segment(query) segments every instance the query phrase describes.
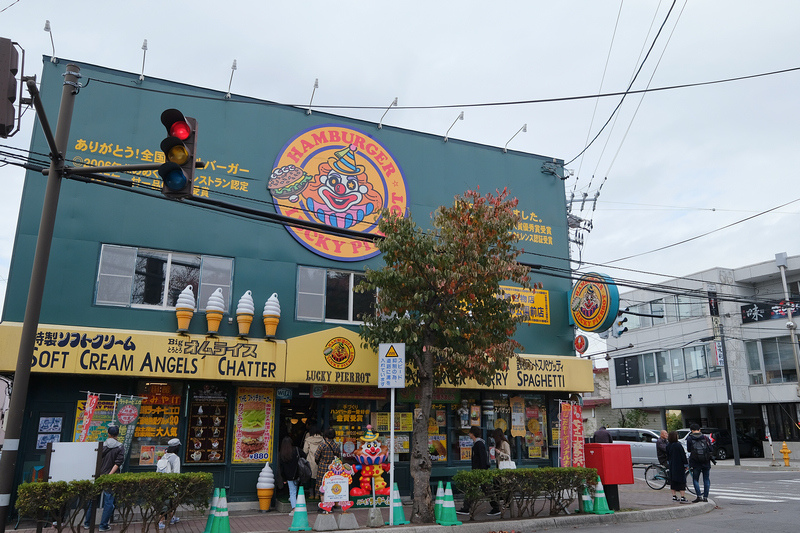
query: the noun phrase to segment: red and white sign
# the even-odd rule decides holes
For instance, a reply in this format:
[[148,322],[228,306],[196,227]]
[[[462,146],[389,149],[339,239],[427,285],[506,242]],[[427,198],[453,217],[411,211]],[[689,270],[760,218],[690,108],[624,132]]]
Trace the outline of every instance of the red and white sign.
[[574,346],[577,353],[581,354],[585,353],[588,347],[588,338],[583,335],[576,335],[574,342]]
[[117,414],[117,418],[121,425],[128,425],[133,423],[137,419],[139,415],[139,411],[135,405],[130,404],[126,404],[121,408]]
[[85,442],[88,435],[93,415],[99,399],[99,396],[95,395],[87,395],[87,399],[83,415],[83,419],[82,430],[79,438],[79,442]]

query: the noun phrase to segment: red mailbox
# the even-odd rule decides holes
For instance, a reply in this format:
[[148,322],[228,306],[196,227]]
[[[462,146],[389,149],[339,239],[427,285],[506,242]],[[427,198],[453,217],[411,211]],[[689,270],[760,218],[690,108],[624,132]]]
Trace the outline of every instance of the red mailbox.
[[586,443],[585,448],[585,458],[586,468],[596,468],[604,486],[608,485],[633,484],[634,482],[631,452],[630,445],[625,443]]

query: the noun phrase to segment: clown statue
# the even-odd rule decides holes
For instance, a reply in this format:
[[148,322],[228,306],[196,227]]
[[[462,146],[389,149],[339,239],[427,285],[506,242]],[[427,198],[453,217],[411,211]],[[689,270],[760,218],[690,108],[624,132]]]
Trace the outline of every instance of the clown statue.
[[370,495],[372,491],[371,483],[374,479],[375,495],[389,495],[390,491],[383,477],[384,472],[388,472],[390,468],[388,461],[388,447],[378,442],[378,434],[372,431],[372,426],[368,425],[364,436],[359,438],[364,442],[359,449],[354,452],[355,458],[361,466],[360,487],[354,487],[350,492],[351,496],[363,496]]
[[[330,513],[334,506],[338,503],[344,512],[353,505],[353,501],[330,501],[326,499],[326,481],[330,478],[341,476],[347,480],[348,486],[352,481],[352,476],[354,472],[350,465],[342,463],[340,458],[336,457],[333,462],[329,465],[328,471],[324,475],[320,490],[323,494],[323,501],[318,504],[319,508],[325,513]],[[346,494],[346,488],[343,493]],[[333,486],[338,488],[338,485]]]

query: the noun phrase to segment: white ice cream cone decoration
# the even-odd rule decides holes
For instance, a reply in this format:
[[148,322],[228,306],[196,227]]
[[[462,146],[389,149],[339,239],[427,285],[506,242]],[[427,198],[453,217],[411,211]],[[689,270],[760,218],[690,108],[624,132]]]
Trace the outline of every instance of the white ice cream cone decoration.
[[176,303],[176,314],[178,322],[178,332],[183,333],[187,332],[189,327],[190,321],[193,315],[195,307],[195,295],[194,297],[192,286],[188,285],[180,294]]
[[274,475],[268,462],[259,474],[256,487],[259,500],[260,511],[264,512],[269,511],[275,487],[274,482]]
[[239,331],[239,335],[243,337],[248,336],[254,314],[254,303],[251,291],[247,290],[242,296],[239,301],[236,312]]
[[280,319],[280,306],[277,293],[273,293],[265,304],[263,314],[263,320],[265,327],[265,337],[274,337],[276,333],[276,329]]
[[217,288],[209,298],[206,307],[206,315],[208,331],[208,334],[216,334],[218,331],[225,307],[224,306],[224,299],[221,287]]

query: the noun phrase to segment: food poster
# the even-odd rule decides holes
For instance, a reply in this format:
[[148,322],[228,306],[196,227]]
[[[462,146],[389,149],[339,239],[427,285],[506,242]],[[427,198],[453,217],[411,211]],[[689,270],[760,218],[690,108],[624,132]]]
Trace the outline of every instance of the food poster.
[[434,462],[447,462],[447,456],[446,435],[437,435],[428,435],[428,449],[431,456],[431,460]]
[[188,432],[187,445],[185,449],[185,463],[223,463],[226,456],[226,432],[228,417],[228,393],[213,385],[208,384],[191,391],[188,413]]
[[514,437],[520,437],[524,436],[526,431],[525,420],[525,402],[524,398],[518,396],[510,398],[511,424],[511,435]]
[[139,460],[138,464],[141,466],[156,465],[158,460],[166,453],[168,446],[164,445],[141,445],[139,452]]
[[239,387],[237,391],[234,427],[232,462],[247,463],[271,461],[271,445],[274,425],[275,405],[275,390],[271,388],[259,388]]
[[458,437],[460,457],[460,460],[465,461],[471,460],[472,448],[473,442],[471,438],[467,435],[459,435]]
[[[90,420],[86,435],[85,441],[94,442],[100,442],[105,441],[108,436],[107,429],[114,419],[114,413],[115,403],[112,399],[107,401],[101,400],[96,403],[94,412]],[[84,412],[86,404],[86,400],[81,400],[77,402],[73,439],[72,442],[80,442],[81,435],[84,430],[83,426]],[[123,443],[127,426],[121,426],[119,435],[116,439]]]
[[525,445],[527,448],[527,458],[542,458],[547,457],[547,441],[545,432],[547,426],[545,409],[539,405],[529,400],[525,407],[524,414],[526,420],[525,425]]
[[150,465],[154,459],[157,463],[158,456],[152,456],[152,451],[148,451],[149,457],[142,458],[142,452],[150,449],[146,447],[162,446],[165,451],[168,440],[178,437],[178,429],[182,399],[181,393],[182,389],[181,384],[157,384],[147,383],[141,394],[144,398],[142,400],[138,418],[133,436],[133,442],[131,448],[131,465],[141,464]]
[[470,426],[480,426],[481,422],[481,409],[480,405],[470,405]]
[[[395,434],[394,443],[394,454],[401,454],[410,453],[410,436],[406,434],[400,434],[402,435]],[[390,447],[390,434],[389,434],[379,436],[379,441],[388,448]]]
[[[413,431],[413,415],[409,412],[395,412],[394,431],[397,432],[409,432]],[[389,426],[390,413],[386,412],[377,412],[375,413],[371,413],[371,423],[373,426],[373,430],[379,432],[390,432],[391,428]]]

